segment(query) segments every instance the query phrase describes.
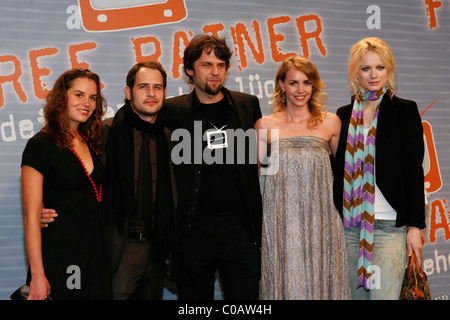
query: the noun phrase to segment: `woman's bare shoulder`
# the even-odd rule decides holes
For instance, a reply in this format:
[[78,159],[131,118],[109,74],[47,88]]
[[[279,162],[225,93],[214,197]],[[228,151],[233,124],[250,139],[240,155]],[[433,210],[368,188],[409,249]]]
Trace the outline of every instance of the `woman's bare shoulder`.
[[278,121],[277,117],[273,114],[267,116],[265,116],[257,120],[257,121],[255,124],[255,128],[258,129],[270,129],[274,127]]

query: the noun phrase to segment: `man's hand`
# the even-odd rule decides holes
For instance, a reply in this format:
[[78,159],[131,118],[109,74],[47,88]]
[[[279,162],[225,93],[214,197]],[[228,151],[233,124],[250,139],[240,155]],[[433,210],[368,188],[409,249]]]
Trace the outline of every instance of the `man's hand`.
[[58,216],[55,210],[54,209],[50,209],[42,208],[41,215],[41,228],[45,228],[48,227],[48,223],[50,223],[54,221],[54,217],[55,218]]

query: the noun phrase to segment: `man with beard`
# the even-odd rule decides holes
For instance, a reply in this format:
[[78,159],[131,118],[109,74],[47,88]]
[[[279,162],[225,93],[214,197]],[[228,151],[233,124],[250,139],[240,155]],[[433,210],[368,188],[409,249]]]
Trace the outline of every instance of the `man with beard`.
[[[218,269],[225,299],[258,299],[258,288],[260,277],[260,249],[262,208],[256,157],[254,163],[248,160],[244,163],[227,163],[225,153],[232,153],[235,160],[237,147],[235,143],[215,144],[213,135],[209,136],[205,131],[215,132],[222,139],[226,138],[225,130],[233,129],[252,130],[257,119],[261,118],[261,113],[258,98],[244,93],[227,90],[223,85],[230,62],[231,52],[224,39],[206,35],[195,36],[184,51],[184,70],[194,88],[191,93],[166,100],[161,111],[167,118],[167,124],[170,130],[182,129],[190,134],[189,152],[191,161],[179,161],[175,157],[186,156],[172,152],[178,191],[178,206],[177,213],[179,225],[178,233],[179,239],[178,299],[214,299],[215,274]],[[222,152],[219,156],[215,155],[216,160],[223,156],[222,161],[206,162],[204,149],[213,153]],[[200,126],[206,141],[199,141],[194,133]],[[246,155],[245,159],[249,159],[250,150],[247,146],[245,150]]]

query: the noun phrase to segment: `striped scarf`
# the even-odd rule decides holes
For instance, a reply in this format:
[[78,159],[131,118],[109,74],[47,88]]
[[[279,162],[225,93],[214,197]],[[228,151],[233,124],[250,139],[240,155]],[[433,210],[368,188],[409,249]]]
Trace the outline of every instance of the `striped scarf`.
[[376,92],[371,92],[362,90],[356,95],[353,106],[348,132],[345,155],[344,186],[344,209],[343,207],[344,226],[349,229],[353,226],[360,224],[360,234],[357,287],[364,286],[368,291],[370,288],[371,264],[372,260],[373,244],[374,216],[375,188],[374,163],[375,155],[375,142],[379,109],[380,104],[377,106],[366,141],[364,135],[363,108],[363,101],[368,100],[373,101],[377,100],[381,101],[387,88],[385,87]]

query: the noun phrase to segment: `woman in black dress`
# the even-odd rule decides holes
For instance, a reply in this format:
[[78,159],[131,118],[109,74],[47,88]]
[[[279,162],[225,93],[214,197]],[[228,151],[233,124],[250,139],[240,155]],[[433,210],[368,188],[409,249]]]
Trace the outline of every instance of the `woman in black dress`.
[[[22,187],[24,206],[24,218],[25,238],[30,267],[29,271],[30,291],[28,299],[45,299],[49,294],[54,299],[111,299],[110,274],[100,233],[102,186],[104,168],[98,156],[98,148],[101,144],[101,135],[102,119],[106,104],[100,90],[100,80],[96,74],[84,69],[71,69],[60,75],[46,99],[44,110],[45,124],[42,130],[29,140],[22,156]],[[41,231],[40,220],[42,204],[46,207],[56,209],[59,219]]]

